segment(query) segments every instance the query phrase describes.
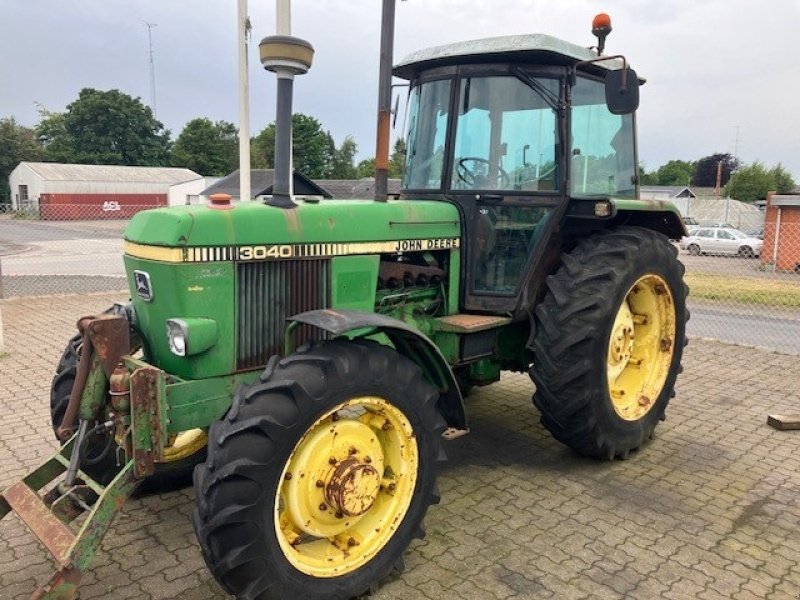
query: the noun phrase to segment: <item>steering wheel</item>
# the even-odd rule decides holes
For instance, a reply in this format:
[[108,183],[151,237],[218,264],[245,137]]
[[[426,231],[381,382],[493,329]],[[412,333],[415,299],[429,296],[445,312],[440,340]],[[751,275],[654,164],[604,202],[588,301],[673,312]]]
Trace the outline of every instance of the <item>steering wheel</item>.
[[[483,188],[494,189],[488,188],[489,180],[486,174],[491,166],[490,160],[478,157],[465,157],[458,160],[456,171],[458,178],[471,188],[475,188],[479,189]],[[511,179],[507,172],[498,166],[498,183],[501,184],[499,189],[508,189],[511,183]],[[470,162],[477,163],[470,169],[465,163]],[[478,168],[480,164],[484,167]]]

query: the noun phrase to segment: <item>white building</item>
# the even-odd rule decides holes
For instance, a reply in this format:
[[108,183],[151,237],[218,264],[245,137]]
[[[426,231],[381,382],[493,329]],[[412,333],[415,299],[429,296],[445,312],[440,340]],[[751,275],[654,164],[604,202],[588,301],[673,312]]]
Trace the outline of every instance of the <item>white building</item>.
[[203,191],[219,181],[222,177],[199,177],[199,178],[172,185],[169,189],[168,198],[168,205],[172,206],[208,204],[208,197],[203,195]]
[[180,168],[94,165],[22,162],[10,173],[9,180],[13,210],[38,210],[42,219],[73,219],[126,218],[141,209],[167,205],[170,185],[203,178],[190,169]]

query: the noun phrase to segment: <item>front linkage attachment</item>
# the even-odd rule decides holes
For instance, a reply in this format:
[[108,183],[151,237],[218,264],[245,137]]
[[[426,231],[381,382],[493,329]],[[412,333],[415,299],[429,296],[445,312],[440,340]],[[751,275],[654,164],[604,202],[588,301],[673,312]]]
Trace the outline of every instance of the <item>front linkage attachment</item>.
[[[56,429],[57,434],[65,443],[53,456],[25,477],[0,493],[0,519],[14,511],[53,556],[58,568],[48,583],[38,589],[31,598],[52,600],[73,598],[82,575],[89,567],[105,533],[127,499],[145,477],[153,473],[155,463],[160,457],[165,426],[159,407],[159,391],[164,373],[131,357],[130,325],[123,315],[109,314],[79,320],[78,327],[82,334],[82,347],[73,390],[61,424]],[[86,451],[89,441],[99,437],[104,440],[102,453],[114,452],[117,459],[114,470],[99,478],[89,466],[92,462]]]

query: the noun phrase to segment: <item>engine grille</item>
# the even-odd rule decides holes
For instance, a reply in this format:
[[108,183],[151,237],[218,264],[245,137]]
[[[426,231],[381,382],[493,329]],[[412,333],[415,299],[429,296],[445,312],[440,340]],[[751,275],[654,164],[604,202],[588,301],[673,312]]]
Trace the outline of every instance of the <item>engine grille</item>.
[[[238,263],[237,268],[237,368],[241,370],[263,366],[271,355],[283,353],[283,332],[287,317],[304,311],[329,307],[330,260],[317,260],[293,260]],[[322,332],[308,325],[302,325],[295,330],[294,337],[295,346],[310,340],[323,338]]]

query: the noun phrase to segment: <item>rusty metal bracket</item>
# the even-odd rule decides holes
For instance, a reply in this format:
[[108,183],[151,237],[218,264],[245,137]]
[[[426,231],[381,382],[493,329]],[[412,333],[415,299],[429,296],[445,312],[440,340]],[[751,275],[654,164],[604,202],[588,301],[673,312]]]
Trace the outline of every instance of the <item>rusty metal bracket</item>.
[[164,395],[164,372],[152,366],[144,366],[135,370],[130,377],[131,392],[132,442],[133,449],[134,471],[136,477],[145,477],[153,474],[156,462],[163,460],[163,449],[166,436],[166,417],[161,400]]
[[[80,409],[82,396],[95,366],[95,356],[102,368],[107,380],[110,376],[122,356],[128,354],[131,348],[130,333],[130,325],[124,316],[107,313],[99,316],[87,316],[80,319],[77,324],[77,328],[83,336],[82,349],[70,398],[61,423],[56,431],[58,438],[64,442],[74,433],[74,425]],[[102,387],[101,394],[104,394],[105,382],[95,374],[91,379],[93,397],[97,397],[97,386]],[[91,418],[92,414],[83,414],[83,418]],[[93,412],[90,408],[83,413]]]
[[86,327],[86,332],[91,340],[94,351],[99,358],[107,378],[109,378],[120,361],[121,357],[129,353],[131,349],[130,332],[130,325],[125,317],[109,313],[101,315],[91,320]]

